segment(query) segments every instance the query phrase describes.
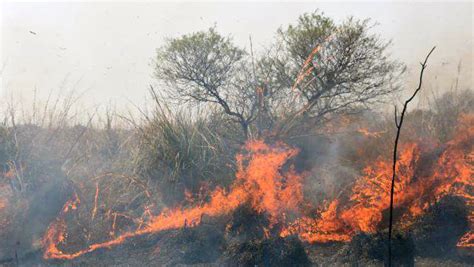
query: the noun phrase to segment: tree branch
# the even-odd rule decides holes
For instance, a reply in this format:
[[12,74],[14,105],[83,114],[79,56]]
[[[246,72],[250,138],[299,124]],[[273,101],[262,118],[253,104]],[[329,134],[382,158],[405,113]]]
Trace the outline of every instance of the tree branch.
[[404,118],[408,105],[414,98],[421,89],[422,85],[424,71],[427,66],[428,59],[436,47],[433,47],[426,57],[423,63],[421,63],[421,69],[420,73],[418,86],[412,96],[404,102],[403,110],[402,110],[399,121],[396,117],[397,112],[395,108],[395,121],[397,132],[394,145],[393,158],[392,175],[390,197],[389,224],[388,243],[388,266],[391,267],[392,265],[392,249],[391,245],[393,222],[393,212],[394,190],[396,174],[397,154],[399,139]]

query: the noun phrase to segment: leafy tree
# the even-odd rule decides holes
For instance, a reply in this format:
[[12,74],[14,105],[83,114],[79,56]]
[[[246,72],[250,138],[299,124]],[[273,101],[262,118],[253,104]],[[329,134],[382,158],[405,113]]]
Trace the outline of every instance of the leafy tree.
[[381,39],[378,35],[370,32],[372,27],[369,20],[357,20],[350,17],[339,25],[322,13],[317,11],[300,16],[296,25],[278,29],[276,43],[255,60],[252,51],[246,51],[234,45],[231,39],[218,34],[214,28],[169,40],[157,51],[156,66],[156,77],[165,83],[171,97],[184,102],[213,103],[219,105],[227,115],[240,124],[245,135],[249,137],[251,126],[255,125],[258,130],[274,128],[277,121],[286,127],[299,118],[305,121],[320,122],[333,113],[357,112],[379,101],[399,88],[398,77],[405,70],[401,64],[390,59],[386,49],[391,43]]
[[165,82],[173,90],[169,90],[169,96],[185,102],[208,102],[220,105],[226,114],[241,125],[245,135],[248,135],[249,124],[254,121],[257,108],[253,99],[256,95],[251,92],[255,89],[251,84],[251,76],[246,66],[246,52],[232,44],[231,40],[220,35],[212,28],[205,32],[200,32],[167,41],[166,45],[158,50],[157,56],[156,77]]

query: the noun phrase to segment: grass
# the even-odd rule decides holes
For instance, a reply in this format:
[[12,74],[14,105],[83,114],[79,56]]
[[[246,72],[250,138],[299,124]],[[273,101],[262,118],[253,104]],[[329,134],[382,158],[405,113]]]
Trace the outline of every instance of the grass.
[[[0,209],[1,236],[0,249],[4,255],[11,255],[17,249],[25,253],[39,248],[38,241],[48,224],[56,215],[74,190],[81,196],[81,205],[75,221],[70,225],[71,231],[79,233],[77,243],[89,243],[107,239],[123,230],[135,227],[146,209],[151,209],[155,214],[165,207],[183,203],[185,192],[198,195],[202,188],[211,189],[216,186],[227,186],[233,181],[235,170],[235,156],[245,139],[237,125],[215,110],[189,109],[168,105],[154,94],[152,109],[148,112],[141,111],[142,116],[137,119],[119,114],[109,107],[103,112],[94,112],[81,121],[75,108],[76,98],[48,100],[43,105],[35,104],[31,116],[26,110],[14,110],[15,105],[10,105],[5,112],[0,127],[0,163],[2,167],[0,177],[0,197],[8,199],[9,209]],[[310,173],[305,185],[305,194],[314,202],[322,201],[323,197],[313,195],[335,194],[352,183],[363,165],[381,155],[389,155],[394,133],[393,117],[375,112],[368,118],[365,113],[353,116],[349,122],[341,126],[342,131],[336,134],[325,132],[320,128],[308,128],[285,141],[301,148],[297,168]],[[443,143],[450,139],[459,114],[474,113],[474,93],[470,91],[453,91],[431,101],[431,107],[412,111],[408,114],[402,142],[417,141],[428,138]],[[381,133],[379,138],[361,138],[355,132],[360,125]],[[96,189],[100,192],[97,202],[95,196]],[[21,244],[19,249],[15,244],[18,240]],[[36,203],[50,203],[42,206]]]
[[157,182],[160,188],[165,188],[168,193],[162,192],[162,194],[171,194],[166,202],[173,202],[173,196],[177,200],[183,200],[185,189],[196,192],[205,184],[206,186],[225,185],[231,182],[235,168],[234,163],[234,155],[244,137],[233,133],[240,133],[239,129],[234,128],[220,116],[216,114],[207,115],[202,113],[195,114],[182,110],[173,110],[158,101],[156,107],[152,115],[143,126],[138,127],[140,143],[135,157],[137,170],[142,176]]

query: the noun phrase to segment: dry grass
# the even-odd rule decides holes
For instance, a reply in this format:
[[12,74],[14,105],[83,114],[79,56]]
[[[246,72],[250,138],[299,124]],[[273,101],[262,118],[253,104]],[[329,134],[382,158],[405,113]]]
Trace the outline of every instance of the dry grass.
[[[50,101],[43,105],[35,105],[34,115],[27,116],[27,111],[14,110],[12,105],[7,109],[0,127],[0,201],[7,199],[7,208],[0,208],[1,239],[0,244],[0,258],[11,256],[16,250],[21,255],[40,248],[39,240],[50,222],[58,213],[63,203],[75,192],[81,197],[81,205],[75,217],[69,219],[70,232],[78,233],[71,242],[86,244],[105,240],[127,230],[137,228],[146,218],[145,209],[157,213],[164,207],[181,203],[185,197],[185,191],[197,194],[201,187],[227,186],[234,179],[235,165],[234,158],[244,140],[238,125],[226,120],[223,115],[213,111],[201,112],[166,106],[159,98],[154,97],[153,109],[137,119],[120,115],[108,108],[102,113],[93,113],[80,121],[74,107],[75,99]],[[351,184],[361,166],[381,155],[389,155],[394,129],[392,116],[372,115],[369,120],[364,113],[344,127],[344,131],[339,134],[319,132],[315,138],[316,128],[309,128],[298,137],[289,138],[285,141],[302,148],[298,161],[297,167],[310,172],[305,189],[307,195],[316,202],[335,194]],[[459,114],[474,112],[474,95],[472,91],[461,91],[449,93],[433,101],[429,109],[412,111],[408,114],[402,142],[417,141],[427,137],[442,143],[449,139]],[[354,134],[359,126],[369,127],[372,131],[381,132],[377,138],[361,138],[361,134]],[[334,176],[346,177],[334,180]],[[321,176],[326,178],[321,185]]]

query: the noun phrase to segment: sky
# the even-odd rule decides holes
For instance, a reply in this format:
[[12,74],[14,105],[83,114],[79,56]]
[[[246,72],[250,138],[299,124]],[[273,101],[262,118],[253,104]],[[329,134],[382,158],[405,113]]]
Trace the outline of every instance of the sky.
[[407,64],[410,74],[407,79],[407,86],[414,84],[420,62],[433,45],[438,47],[429,62],[428,85],[437,90],[443,90],[453,84],[460,66],[460,87],[472,89],[473,29],[473,4],[469,2],[312,2],[288,2],[185,2],[119,3],[109,2],[63,3],[59,2],[43,3],[1,3],[0,98],[19,97],[28,104],[35,91],[38,98],[46,98],[51,91],[75,90],[83,94],[80,100],[90,106],[112,103],[122,108],[134,103],[139,106],[147,94],[149,85],[154,83],[152,62],[156,49],[162,45],[164,40],[215,26],[221,34],[232,36],[235,43],[243,47],[249,47],[249,36],[252,36],[254,50],[261,51],[273,41],[278,27],[294,23],[301,14],[319,9],[334,20],[341,21],[349,16],[363,19],[370,18],[379,24],[372,30],[387,40],[394,41],[390,51],[393,57]]

